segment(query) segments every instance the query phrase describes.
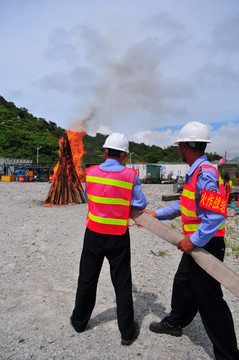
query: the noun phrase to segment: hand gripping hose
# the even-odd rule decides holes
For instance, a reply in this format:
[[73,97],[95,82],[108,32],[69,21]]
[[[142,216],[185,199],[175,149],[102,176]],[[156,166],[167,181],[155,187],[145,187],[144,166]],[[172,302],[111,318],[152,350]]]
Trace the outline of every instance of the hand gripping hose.
[[[202,248],[196,246],[190,253],[199,266],[215,279],[223,285],[234,294],[239,298],[239,274],[235,272],[214,256]],[[168,242],[176,246],[178,242],[184,238],[183,234],[173,229],[167,225],[155,218],[145,213],[140,214],[137,208],[132,207],[131,214],[131,218],[139,224],[159,237]]]

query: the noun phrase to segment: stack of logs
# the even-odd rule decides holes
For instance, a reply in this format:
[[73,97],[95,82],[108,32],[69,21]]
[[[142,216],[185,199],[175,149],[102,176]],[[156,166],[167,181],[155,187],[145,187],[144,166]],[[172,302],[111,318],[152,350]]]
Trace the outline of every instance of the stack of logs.
[[60,154],[60,158],[55,170],[54,173],[52,184],[47,197],[43,204],[45,206],[55,205],[78,204],[86,203],[86,201],[80,179],[77,173],[73,159],[70,144],[66,131],[61,143]]

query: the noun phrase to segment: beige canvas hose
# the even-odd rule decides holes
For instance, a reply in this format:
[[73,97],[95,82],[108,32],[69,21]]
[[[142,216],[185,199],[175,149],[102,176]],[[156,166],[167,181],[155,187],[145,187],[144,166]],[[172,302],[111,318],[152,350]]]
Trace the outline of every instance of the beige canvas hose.
[[[195,247],[190,253],[199,266],[238,297],[239,297],[239,274],[235,272],[214,256],[203,249],[199,247]],[[175,245],[184,238],[183,234],[173,229],[164,223],[153,217],[145,213],[140,214],[138,209],[132,207],[131,214],[131,218],[139,224],[153,233],[164,240],[174,245]]]

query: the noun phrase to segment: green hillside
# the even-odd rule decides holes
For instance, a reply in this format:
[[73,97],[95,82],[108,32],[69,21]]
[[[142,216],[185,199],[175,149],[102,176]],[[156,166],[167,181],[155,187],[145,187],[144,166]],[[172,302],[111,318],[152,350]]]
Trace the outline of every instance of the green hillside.
[[7,102],[4,98],[0,96],[0,157],[30,159],[36,164],[37,148],[42,147],[40,150],[40,161],[44,163],[55,163],[58,157],[58,151],[59,147],[58,144],[59,138],[64,134],[64,129],[60,128],[53,122],[48,122],[42,118],[37,118],[30,114],[26,108],[18,108],[11,102]]
[[[38,118],[29,113],[26,108],[17,108],[14,103],[7,101],[0,95],[0,158],[29,159],[36,165],[37,148],[42,147],[39,151],[39,163],[45,165],[54,166],[58,160],[58,155],[59,147],[58,143],[59,139],[63,134],[65,130],[58,126],[52,121],[47,121],[43,118]],[[143,163],[155,163],[159,161],[170,162],[180,162],[178,155],[177,146],[171,146],[164,149],[155,145],[149,146],[142,143],[140,144],[134,142],[130,142],[131,161]],[[87,152],[83,159],[84,163],[99,163],[103,161],[102,152],[102,146],[107,136],[99,133],[94,137],[86,134],[83,139],[85,149]],[[207,154],[210,160],[217,160],[222,157],[215,153],[213,154]]]

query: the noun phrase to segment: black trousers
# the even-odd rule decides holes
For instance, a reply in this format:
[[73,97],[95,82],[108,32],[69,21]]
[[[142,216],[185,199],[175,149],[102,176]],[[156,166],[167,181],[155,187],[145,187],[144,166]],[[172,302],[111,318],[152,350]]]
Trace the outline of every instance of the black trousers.
[[[229,308],[223,297],[221,286],[218,282],[209,275],[195,262],[191,256],[184,253],[175,276],[174,280],[171,305],[172,309],[170,315],[166,318],[171,325],[184,327],[191,323],[198,310],[199,312],[207,333],[213,344],[215,356],[217,360],[239,360],[239,352],[237,348],[237,343],[232,316]],[[225,246],[223,237],[214,237],[204,248],[209,252],[222,261],[224,257]]]
[[80,269],[74,309],[72,316],[72,320],[76,325],[78,329],[84,330],[89,320],[95,305],[96,297],[97,285],[104,258],[105,256],[109,260],[111,278],[114,288],[116,296],[117,313],[118,325],[122,338],[126,340],[131,339],[134,329],[134,317],[132,293],[131,260],[129,231],[122,235],[110,235],[97,233],[86,228],[82,253],[80,263]]

